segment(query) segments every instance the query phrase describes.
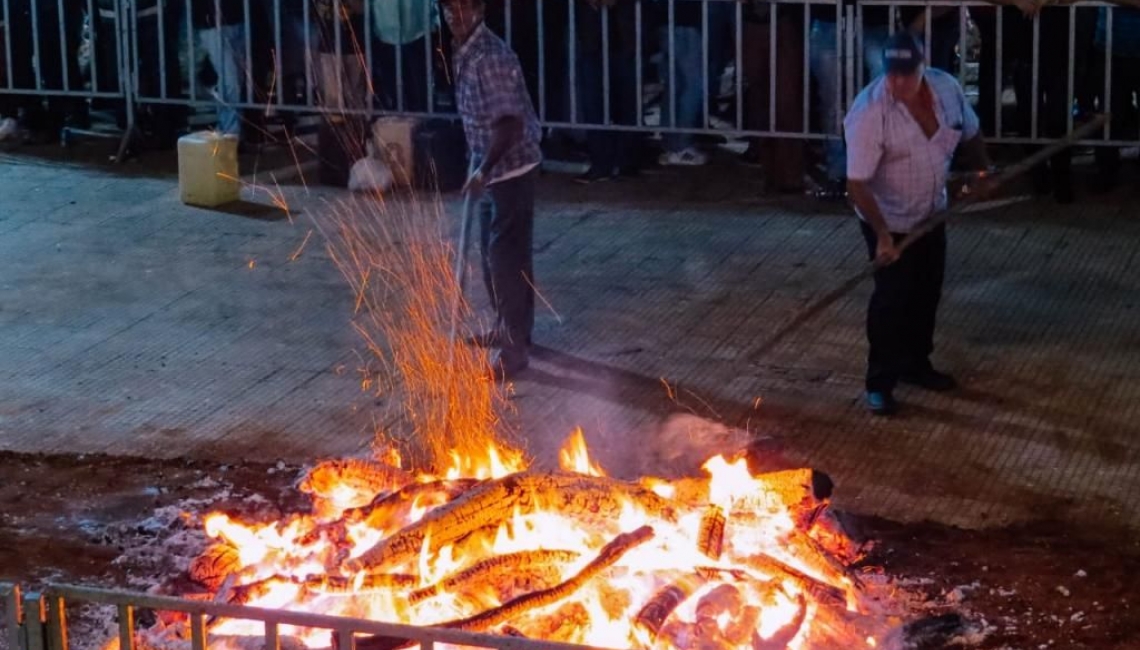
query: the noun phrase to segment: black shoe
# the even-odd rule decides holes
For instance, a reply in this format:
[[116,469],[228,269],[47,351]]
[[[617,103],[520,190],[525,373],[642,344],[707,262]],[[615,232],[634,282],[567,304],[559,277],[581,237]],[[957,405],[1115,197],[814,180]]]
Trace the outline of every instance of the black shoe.
[[504,354],[503,352],[498,352],[492,357],[491,364],[491,375],[493,380],[497,382],[502,382],[514,380],[517,376],[529,367],[529,355],[525,353]]
[[958,385],[953,376],[930,368],[919,372],[905,373],[899,378],[902,382],[914,385],[935,392],[945,392],[955,389]]
[[591,168],[585,173],[574,178],[574,182],[581,184],[590,184],[598,182],[604,182],[612,180],[616,177],[612,172],[608,172]]
[[898,412],[898,404],[891,393],[888,391],[867,391],[865,395],[865,402],[867,407],[872,414],[878,416],[891,416]]

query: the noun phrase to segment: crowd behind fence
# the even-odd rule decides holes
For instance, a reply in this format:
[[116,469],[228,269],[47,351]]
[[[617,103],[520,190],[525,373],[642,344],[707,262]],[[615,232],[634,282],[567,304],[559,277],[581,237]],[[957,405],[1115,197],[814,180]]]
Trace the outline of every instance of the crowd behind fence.
[[[929,64],[958,76],[975,103],[988,139],[1033,144],[1062,138],[1084,114],[1112,109],[1113,124],[1090,143],[1104,146],[1106,156],[1137,141],[1136,94],[1140,87],[1140,11],[1132,1],[1047,3],[1035,14],[1024,9],[1033,2],[928,0],[917,4],[887,0],[486,0],[489,26],[504,37],[518,55],[540,120],[550,133],[565,129],[600,133],[620,153],[632,139],[658,132],[670,163],[689,164],[704,162],[693,137],[712,134],[759,139],[753,149],[795,161],[805,141],[824,140],[831,168],[839,164],[841,117],[859,90],[882,70],[879,51],[886,37],[898,29],[911,29],[925,41]],[[142,131],[167,144],[185,128],[188,114],[213,112],[219,130],[255,140],[268,119],[289,123],[297,114],[321,114],[339,119],[381,115],[442,116],[452,115],[450,41],[434,0],[0,0],[0,118],[14,119],[29,132],[48,135],[65,126],[85,127],[92,109],[112,112],[123,129]]]

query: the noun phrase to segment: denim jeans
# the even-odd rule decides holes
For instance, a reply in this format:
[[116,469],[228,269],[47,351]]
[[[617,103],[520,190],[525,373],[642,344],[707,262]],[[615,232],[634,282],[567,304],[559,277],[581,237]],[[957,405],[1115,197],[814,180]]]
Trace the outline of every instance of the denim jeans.
[[[835,22],[817,20],[812,22],[810,34],[811,52],[810,67],[812,76],[819,90],[819,113],[824,132],[841,136],[842,105],[838,93],[841,87],[840,78],[842,71],[839,53],[836,46],[837,26]],[[886,26],[865,26],[863,33],[863,43],[864,63],[867,69],[866,81],[873,79],[883,74],[882,51],[889,34]],[[826,140],[827,175],[833,179],[846,178],[846,147],[842,139]]]
[[203,28],[198,31],[198,37],[204,52],[217,72],[216,92],[219,100],[217,129],[224,134],[240,135],[241,131],[240,110],[235,106],[242,101],[245,78],[244,72],[247,68],[245,57],[245,26],[240,24],[210,28]]
[[[701,29],[694,27],[675,26],[672,31],[676,52],[670,52],[670,29],[666,27],[659,28],[659,36],[663,51],[660,67],[660,72],[666,92],[662,96],[661,127],[694,128],[700,126],[703,110],[707,73],[703,65]],[[678,152],[692,145],[693,138],[692,134],[668,133],[663,138],[665,149],[670,152]],[[670,89],[671,75],[670,69],[672,60],[676,61],[674,73],[676,86]],[[674,124],[670,96],[675,102],[676,115]]]

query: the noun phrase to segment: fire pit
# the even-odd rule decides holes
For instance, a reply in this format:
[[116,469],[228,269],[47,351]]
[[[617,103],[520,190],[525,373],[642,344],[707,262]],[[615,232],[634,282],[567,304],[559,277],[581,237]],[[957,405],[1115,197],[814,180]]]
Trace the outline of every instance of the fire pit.
[[[891,625],[850,567],[860,553],[828,510],[830,481],[810,469],[751,475],[744,459],[711,458],[704,466],[707,476],[668,480],[648,478],[628,482],[608,477],[590,460],[580,431],[563,446],[560,472],[543,473],[506,463],[492,447],[473,476],[453,471],[437,477],[402,470],[396,460],[332,460],[314,466],[298,486],[311,497],[312,511],[261,524],[246,523],[219,512],[204,517],[207,533],[214,541],[189,567],[189,576],[204,588],[196,597],[237,604],[604,647],[671,648],[817,648],[878,646]],[[220,619],[205,621],[210,638],[261,637],[265,628],[254,622]],[[309,647],[338,646],[327,630],[281,626],[281,639]],[[405,639],[373,636],[355,638],[356,648],[375,650],[412,645]],[[165,624],[148,640],[141,647],[188,637],[179,624]]]

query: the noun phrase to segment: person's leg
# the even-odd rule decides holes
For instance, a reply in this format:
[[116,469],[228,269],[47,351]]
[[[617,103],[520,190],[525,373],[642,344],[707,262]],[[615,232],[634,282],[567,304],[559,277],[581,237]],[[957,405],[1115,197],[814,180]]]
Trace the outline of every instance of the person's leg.
[[[600,125],[604,123],[605,104],[609,99],[604,92],[604,71],[603,40],[601,34],[601,14],[583,9],[583,13],[578,16],[579,48],[577,55],[577,85],[580,121],[585,124]],[[590,161],[590,170],[578,180],[587,181],[609,178],[613,173],[615,164],[611,133],[597,130],[588,130],[586,136],[587,148]],[[611,80],[610,93],[615,90]]]
[[525,367],[528,360],[528,346],[534,321],[533,257],[533,231],[536,171],[532,170],[525,175],[494,184],[488,188],[494,207],[490,226],[489,249],[490,268],[502,336],[502,360],[506,367]]
[[[868,308],[866,326],[869,347],[865,386],[868,392],[891,393],[899,380],[906,355],[904,338],[906,321],[909,317],[913,281],[911,268],[913,256],[905,255],[893,264],[876,270],[874,276],[874,287]],[[866,242],[870,258],[874,260],[877,244],[877,238],[873,230],[864,222],[859,222]]]
[[242,34],[239,25],[199,29],[198,38],[204,52],[215,69],[218,77],[215,88],[216,97],[219,103],[217,110],[218,116],[217,129],[222,133],[240,135],[240,121],[239,110],[234,106],[241,101],[241,82],[243,78],[240,72],[241,68],[235,58],[240,55]]
[[910,312],[905,322],[907,352],[904,371],[912,375],[922,375],[934,369],[929,359],[934,349],[934,335],[938,309],[942,294],[947,246],[945,226],[940,226],[915,242],[904,254],[910,257],[910,271],[914,285],[910,303]]
[[[707,77],[707,72],[703,63],[701,30],[693,27],[678,28],[676,40],[677,48],[677,71],[678,89],[677,108],[678,126],[686,128],[694,128],[702,125],[704,100]],[[685,137],[686,146],[692,146],[693,137],[689,135]]]
[[497,332],[500,325],[498,316],[499,312],[498,296],[493,278],[491,260],[491,240],[495,207],[490,194],[485,192],[479,199],[475,201],[474,209],[479,223],[480,243],[480,259],[484,283],[490,302],[496,313],[496,324],[495,331]]

